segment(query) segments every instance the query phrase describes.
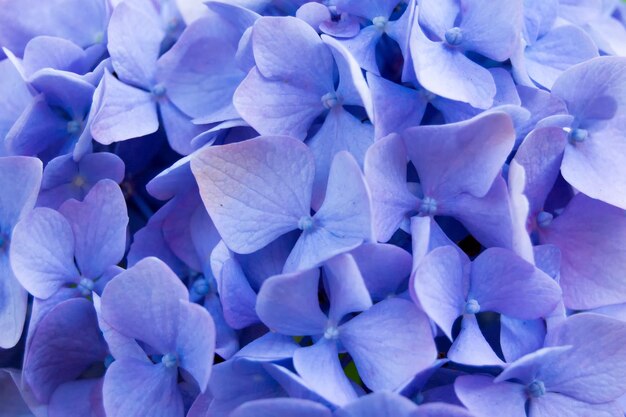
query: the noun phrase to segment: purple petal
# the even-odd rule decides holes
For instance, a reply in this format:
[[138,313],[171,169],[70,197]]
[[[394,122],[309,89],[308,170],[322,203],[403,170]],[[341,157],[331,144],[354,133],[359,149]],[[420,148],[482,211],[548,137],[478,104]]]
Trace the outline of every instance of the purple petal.
[[37,208],[28,215],[16,226],[13,234],[11,250],[11,263],[16,277],[28,292],[39,298],[48,298],[66,284],[78,283],[79,273],[74,263],[74,257],[75,241],[70,224],[61,214],[53,210],[45,208]]
[[40,36],[32,39],[26,46],[22,63],[25,72],[29,77],[39,70],[46,68],[50,68],[78,73],[82,73],[86,71],[86,55],[82,48],[68,40],[56,37],[44,36]]
[[186,288],[179,279],[163,262],[156,258],[149,257],[142,260],[132,267],[115,277],[106,287],[102,295],[102,318],[116,330],[125,336],[145,342],[163,354],[175,352],[176,339],[178,331],[179,322],[180,300],[188,300],[188,293]]
[[426,315],[419,311],[414,304],[406,300],[396,298],[382,301],[339,328],[339,338],[353,359],[364,383],[372,390],[390,390],[396,388],[420,372],[431,366],[435,362],[437,354],[430,324]]
[[419,6],[419,24],[441,40],[445,39],[445,32],[454,26],[456,20],[461,11],[458,1],[452,0],[421,0]]
[[372,95],[376,137],[378,139],[382,138],[392,133],[399,133],[409,127],[418,125],[422,119],[428,103],[424,95],[420,92],[392,82],[381,77],[368,73],[367,79],[371,89]]
[[312,390],[301,377],[286,367],[271,363],[266,363],[263,366],[266,371],[275,381],[279,383],[282,388],[289,397],[313,401],[329,407],[334,407],[332,403],[319,394]]
[[394,417],[406,417],[413,416],[412,412],[416,410],[416,405],[408,399],[402,396],[389,392],[378,392],[364,396],[357,400],[336,411],[335,417],[374,417],[394,415]]
[[364,70],[375,75],[380,75],[376,59],[376,46],[384,33],[376,25],[371,25],[364,28],[354,37],[342,39],[339,42],[343,47],[347,49],[354,58]]
[[476,316],[473,314],[465,314],[462,319],[460,332],[454,341],[447,354],[447,356],[451,361],[466,365],[475,366],[504,366],[503,362],[496,354],[485,338],[479,326]]
[[626,326],[622,321],[591,313],[572,316],[567,319],[551,333],[547,335],[546,346],[573,345],[572,349],[558,361],[554,361],[550,366],[545,366],[545,374],[546,385],[550,391],[557,392],[590,403],[601,403],[615,400],[622,395],[626,387],[626,382],[622,377],[626,361],[622,358],[626,357]]
[[192,375],[202,392],[206,389],[209,381],[214,355],[216,338],[215,333],[215,326],[213,320],[207,310],[197,304],[189,303],[179,299],[179,328],[176,343],[177,353],[180,357],[180,367],[184,369]]
[[451,340],[452,338],[452,327],[456,318],[463,314],[468,284],[463,272],[464,268],[462,261],[453,246],[443,246],[435,249],[425,256],[417,268],[413,281],[413,291],[423,309]]
[[173,150],[182,155],[186,155],[190,154],[195,150],[192,142],[194,138],[206,131],[206,127],[194,124],[191,119],[168,100],[162,100],[159,105],[159,112],[161,116],[162,123],[168,138],[168,141]]
[[15,277],[10,265],[8,257],[4,254],[0,254],[0,348],[7,349],[14,347],[20,339],[24,326],[28,304],[28,295]]
[[543,396],[530,402],[529,413],[529,417],[550,417],[558,415],[564,417],[592,416],[595,417],[621,417],[623,410],[617,404],[611,403],[594,405],[584,402],[575,400],[568,396],[550,392]]
[[443,403],[431,403],[420,405],[418,409],[411,417],[473,417],[474,415],[464,408],[454,405]]
[[[38,71],[30,81],[31,85],[38,91],[45,95],[46,101],[51,107],[57,106],[62,108],[76,121],[82,122],[82,120],[89,110],[95,88],[91,83],[72,73],[68,72],[54,70],[49,68]],[[62,118],[60,119],[67,123],[66,119]]]
[[558,284],[546,274],[511,251],[500,248],[489,248],[476,258],[472,266],[468,298],[478,301],[481,311],[495,311],[502,314],[521,319],[534,319],[547,315],[555,308],[561,297],[561,292]]
[[0,228],[3,240],[2,251],[0,257],[5,258],[7,239],[16,223],[28,212],[34,207],[38,192],[40,187],[42,175],[42,164],[39,160],[35,158],[17,156],[15,157],[3,157],[0,161],[0,187],[3,191],[0,195]]
[[519,41],[519,37],[522,30],[524,10],[523,1],[515,0],[509,3],[494,3],[489,0],[461,0],[460,4],[463,14],[460,27],[463,32],[463,41],[462,46],[468,50],[474,51],[496,61],[504,61],[508,59]]
[[147,135],[156,131],[159,125],[156,103],[150,93],[122,83],[110,74],[106,72],[101,82],[102,94],[101,104],[92,120],[91,133],[96,141],[106,145],[117,142]]
[[122,259],[125,251],[128,219],[125,200],[120,188],[114,181],[106,179],[97,183],[90,191],[82,202],[71,200],[64,203],[59,210],[71,225],[75,239],[75,258],[82,275],[93,280],[98,279],[108,266],[115,265]]
[[[247,27],[252,26],[258,15],[244,8],[220,3],[212,3],[208,14],[189,25],[172,48],[158,60],[158,77],[166,87],[168,96],[177,107],[192,118],[202,118],[204,122],[216,122],[237,118],[238,115],[232,103],[232,98],[235,90],[246,74],[238,68],[235,58],[240,39]],[[210,53],[198,53],[202,50],[210,51]]]
[[33,417],[34,415],[30,410],[27,401],[22,398],[21,392],[23,389],[18,386],[19,382],[15,382],[9,370],[2,370],[0,373],[0,399],[2,406],[0,406],[0,410],[9,416],[22,417]]
[[[313,158],[306,146],[294,139],[285,137],[260,137],[255,139],[218,147],[210,147],[198,153],[190,164],[197,181],[204,204],[222,237],[231,250],[241,253],[251,253],[263,247],[285,233],[298,228],[298,223],[303,216],[308,216],[310,212],[310,196],[314,173],[314,165]],[[258,224],[264,225],[263,229],[259,230]]]
[[184,417],[184,411],[182,398],[176,383],[176,373],[171,369],[161,364],[152,364],[130,359],[122,359],[114,362],[108,369],[104,380],[103,393],[104,407],[108,417],[143,417],[148,415],[156,417]]
[[576,188],[590,197],[598,199],[626,210],[626,199],[621,192],[626,186],[626,172],[621,156],[626,149],[622,139],[622,128],[620,127],[615,130],[611,129],[591,134],[581,145],[566,144],[561,171],[566,181]]
[[352,257],[354,258],[365,283],[373,299],[379,301],[397,292],[403,283],[411,273],[411,256],[407,251],[391,244],[385,244],[367,243],[360,246],[351,252]]
[[55,391],[50,400],[48,407],[48,417],[106,417],[102,402],[102,379],[87,379],[68,382],[62,385]]
[[[611,55],[625,56],[626,50],[626,31],[623,20],[618,19],[613,16],[608,16],[608,12],[606,15],[589,23],[585,28],[587,32],[598,46],[601,51]],[[623,8],[623,5],[616,5]],[[623,16],[623,10],[620,14]]]
[[38,326],[34,333],[24,361],[24,378],[33,390],[38,400],[47,402],[54,391],[60,384],[73,380],[78,377],[91,365],[104,359],[107,353],[107,349],[99,329],[95,311],[91,303],[84,299],[72,299],[63,302],[49,312],[47,316],[39,322]]
[[504,315],[500,317],[500,345],[502,349],[504,357],[507,362],[512,362],[527,354],[534,352],[542,347],[546,332],[546,327],[543,320],[518,320]]
[[70,1],[60,0],[47,1],[44,5],[35,0],[19,1],[7,1],[3,6],[3,12],[0,18],[0,44],[9,48],[14,52],[19,54],[29,40],[38,35],[48,35],[67,39],[82,47],[90,46],[101,41],[106,24],[107,16],[107,7],[99,0],[74,0]]
[[365,241],[371,240],[371,227],[370,196],[360,168],[352,155],[345,151],[341,151],[334,158],[330,169],[329,178],[325,199],[321,207],[311,220],[312,226],[303,232],[285,263],[284,272],[306,269],[318,265],[334,256],[354,249]]
[[292,337],[282,335],[272,332],[268,332],[243,347],[235,356],[237,358],[245,358],[246,360],[262,362],[279,361],[279,360],[292,358],[295,351],[299,346]]
[[562,72],[570,67],[598,56],[597,47],[589,36],[581,29],[572,25],[564,25],[553,29],[527,48],[524,53],[526,68],[530,77],[541,86],[550,89]]
[[444,246],[450,246],[455,248],[463,263],[468,263],[469,259],[465,253],[451,240],[432,217],[413,216],[410,222],[410,228],[412,244],[412,271],[416,270],[423,258],[429,253],[436,248]]
[[328,319],[320,309],[318,298],[319,269],[315,268],[307,271],[289,274],[274,276],[265,281],[258,295],[256,309],[260,319],[271,329],[280,333],[293,336],[318,335],[323,333]]
[[360,106],[364,107],[369,118],[373,121],[372,97],[365,77],[359,65],[352,54],[336,39],[326,35],[322,35],[322,39],[330,49],[338,69],[339,81],[336,94],[341,98],[344,105]]
[[524,193],[527,197],[530,204],[530,214],[535,215],[542,209],[545,201],[557,178],[561,164],[563,154],[563,150],[566,145],[566,135],[561,128],[553,127],[535,129],[527,136],[513,159],[523,167],[525,174],[525,182]]
[[266,279],[271,276],[281,274],[283,269],[284,264],[296,241],[299,235],[299,231],[294,231],[280,237],[260,250],[251,254],[245,255],[235,255],[235,257],[243,269],[248,280],[253,289],[258,290]]
[[259,72],[265,77],[272,79],[284,79],[310,83],[313,90],[319,89],[332,88],[332,69],[333,61],[332,56],[328,48],[313,29],[303,21],[292,17],[263,17],[256,22],[253,28],[253,44],[255,61]]
[[327,408],[320,404],[312,401],[293,398],[279,398],[275,399],[268,399],[252,401],[246,403],[240,406],[231,413],[228,417],[274,417],[278,415],[284,416],[295,415],[302,417],[331,417],[331,411]]
[[626,95],[624,94],[626,73],[624,69],[626,65],[626,57],[599,57],[574,66],[563,73],[556,81],[551,92],[563,100],[566,104],[570,114],[582,121],[598,119],[609,119],[624,113],[626,109]]
[[505,382],[499,383],[493,383],[493,379],[485,376],[470,375],[458,377],[455,382],[455,390],[458,397],[471,413],[483,417],[500,417],[504,415],[508,417],[526,417],[526,413],[524,407],[526,400],[526,396],[523,385]]
[[67,121],[63,119],[49,107],[45,100],[44,94],[41,94],[34,97],[7,133],[5,139],[5,146],[12,154],[31,155],[35,155],[54,145],[58,145],[59,141],[67,136]]
[[332,403],[340,406],[348,403],[354,400],[357,396],[350,382],[346,376],[341,366],[338,355],[336,341],[323,338],[312,346],[301,348],[295,351],[293,360],[295,369],[305,382],[308,387]]
[[511,211],[512,240],[511,249],[523,259],[533,263],[534,257],[532,242],[528,229],[528,221],[530,209],[530,204],[527,197],[523,193],[526,183],[525,171],[521,165],[516,161],[512,160],[509,165],[508,177],[507,180],[509,190],[509,203]]
[[372,302],[363,278],[353,257],[347,254],[343,254],[331,259],[325,263],[324,268],[328,295],[330,300],[330,308],[328,313],[330,320],[337,324],[348,314],[364,311],[372,306]]
[[315,158],[316,167],[314,185],[313,207],[319,207],[324,200],[325,190],[331,165],[336,154],[342,151],[348,151],[362,167],[367,149],[374,143],[374,129],[370,124],[364,123],[349,113],[342,106],[331,109],[319,130],[307,143]]
[[214,398],[208,410],[208,415],[220,417],[228,417],[229,413],[244,402],[265,398],[284,396],[285,392],[276,381],[264,368],[262,363],[241,359],[228,361],[217,365],[213,369],[210,385],[210,392]]
[[222,301],[225,321],[235,329],[242,329],[259,321],[255,308],[257,299],[257,295],[251,287],[239,263],[233,259],[229,259],[223,264],[220,280],[219,294]]
[[9,59],[0,61],[0,93],[4,98],[0,106],[0,137],[4,138],[14,123],[22,113],[32,99],[31,93],[26,83],[14,65]]
[[372,195],[372,212],[374,233],[378,241],[387,242],[410,211],[418,209],[418,198],[408,190],[406,177],[407,165],[407,153],[402,137],[395,135],[391,135],[377,141],[368,150],[365,159],[365,176]]
[[561,276],[561,284],[565,305],[570,308],[579,309],[588,309],[623,302],[626,292],[626,287],[623,278],[623,266],[626,261],[626,247],[623,242],[626,231],[626,218],[622,210],[580,194],[576,195],[567,206],[564,212],[547,227],[539,230],[542,243],[549,243],[558,247],[562,253]]
[[166,36],[162,29],[159,16],[152,3],[148,0],[126,0],[117,6],[111,16],[108,28],[108,41],[107,48],[112,58],[112,63],[116,73],[123,82],[145,89],[150,89],[153,85],[156,68],[155,64],[159,56],[161,40]]
[[394,9],[398,4],[398,0],[363,0],[356,2],[349,0],[339,0],[335,2],[338,9],[356,16],[363,17],[372,20],[376,17],[380,16],[387,17],[391,16]]
[[559,369],[551,369],[554,365],[567,358],[572,349],[572,346],[562,346],[558,347],[548,347],[537,350],[526,355],[507,366],[504,370],[494,381],[498,383],[508,380],[517,381],[523,384],[529,384],[538,378],[543,382],[547,382],[546,390],[550,390],[550,384],[552,375],[559,374]]
[[486,247],[497,246],[508,248],[513,248],[514,241],[513,226],[514,215],[511,209],[511,203],[505,180],[501,176],[497,176],[488,194],[481,198],[477,198],[465,193],[459,195],[455,198],[442,203],[441,214],[451,216],[460,221],[475,238]]
[[82,157],[79,163],[79,172],[84,177],[88,184],[93,186],[101,179],[109,178],[119,184],[124,178],[125,168],[123,160],[115,154],[106,152],[89,153]]
[[523,33],[525,41],[531,44],[535,42],[539,36],[542,36],[548,32],[552,27],[557,17],[559,2],[554,0],[542,1],[544,0],[526,0],[524,3],[524,31]]
[[332,85],[327,88],[317,87],[313,89],[306,82],[302,82],[266,79],[261,73],[256,66],[248,74],[236,90],[233,99],[234,106],[243,119],[262,135],[288,135],[300,139],[304,139],[312,122],[325,110],[323,99],[324,95],[332,91]]
[[465,102],[477,108],[491,108],[496,91],[496,85],[489,71],[470,60],[464,54],[457,50],[448,48],[444,43],[433,42],[427,38],[418,25],[415,24],[410,43],[411,55],[413,59],[415,73],[421,85],[434,94],[450,99]]
[[489,113],[467,121],[441,126],[423,126],[407,129],[403,135],[409,155],[418,172],[425,196],[444,199],[465,192],[477,197],[483,197],[488,193],[506,158],[512,149],[515,139],[515,132],[510,117],[504,113]]
[[319,33],[320,31],[320,25],[324,22],[328,22],[332,21],[332,17],[329,8],[325,5],[318,3],[312,2],[308,2],[299,7],[295,15],[297,18],[302,20],[306,22],[314,29]]

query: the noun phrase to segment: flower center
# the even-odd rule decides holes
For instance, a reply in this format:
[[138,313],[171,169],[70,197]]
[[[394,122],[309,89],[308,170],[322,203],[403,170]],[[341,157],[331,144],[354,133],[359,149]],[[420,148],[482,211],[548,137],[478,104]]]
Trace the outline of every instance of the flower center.
[[480,312],[480,305],[477,300],[473,299],[471,299],[466,302],[464,309],[465,314],[476,314]]
[[159,99],[165,96],[166,92],[166,90],[165,86],[159,83],[160,84],[157,84],[152,88],[151,93],[155,99]]
[[336,326],[330,325],[326,328],[326,329],[324,333],[324,338],[331,340],[334,340],[338,338],[339,334],[339,330]]
[[536,220],[539,227],[544,228],[548,226],[549,226],[552,221],[554,216],[550,213],[543,211],[537,214]]
[[75,176],[72,181],[72,185],[79,188],[82,187],[86,184],[86,179],[81,175],[79,174]]
[[339,98],[335,92],[330,92],[321,97],[321,101],[325,108],[330,109],[340,104],[340,102]]
[[384,31],[386,28],[388,22],[388,18],[383,16],[376,16],[372,21],[373,25],[378,29],[382,31]]
[[201,277],[194,282],[192,286],[192,291],[201,296],[205,296],[212,291],[212,286],[210,281],[204,277]]
[[463,41],[463,36],[462,29],[458,27],[454,27],[450,29],[448,29],[445,33],[445,39],[448,45],[452,46],[456,46],[460,45]]
[[538,380],[535,380],[527,386],[527,390],[528,395],[534,398],[538,398],[542,396],[546,393],[545,385],[542,381]]
[[580,129],[576,128],[569,131],[568,135],[568,139],[571,144],[575,144],[584,142],[587,139],[588,135],[588,131],[584,129]]
[[95,284],[93,280],[89,278],[83,277],[77,286],[83,296],[88,297],[92,292],[95,286]]
[[80,132],[82,126],[81,122],[74,120],[72,120],[67,122],[67,124],[66,129],[69,134],[75,134]]
[[178,356],[174,353],[167,353],[162,357],[161,362],[164,364],[166,368],[170,368],[174,367],[178,365]]
[[424,216],[431,216],[436,214],[437,210],[437,202],[434,198],[430,197],[426,197],[420,202],[419,211],[419,215]]
[[306,232],[311,230],[314,226],[314,219],[310,216],[302,216],[298,222],[298,228],[303,231]]

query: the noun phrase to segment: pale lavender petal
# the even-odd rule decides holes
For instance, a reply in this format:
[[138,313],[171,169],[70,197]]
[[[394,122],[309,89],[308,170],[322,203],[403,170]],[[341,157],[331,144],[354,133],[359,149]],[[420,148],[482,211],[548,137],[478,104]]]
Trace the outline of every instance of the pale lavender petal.
[[[297,229],[299,220],[310,213],[310,196],[314,173],[313,157],[305,145],[294,139],[285,137],[261,137],[248,141],[217,147],[209,147],[195,155],[191,163],[192,170],[200,188],[200,192],[205,206],[222,237],[231,250],[240,253],[251,253],[263,247],[285,233]],[[259,230],[258,224],[264,224],[263,229]]]

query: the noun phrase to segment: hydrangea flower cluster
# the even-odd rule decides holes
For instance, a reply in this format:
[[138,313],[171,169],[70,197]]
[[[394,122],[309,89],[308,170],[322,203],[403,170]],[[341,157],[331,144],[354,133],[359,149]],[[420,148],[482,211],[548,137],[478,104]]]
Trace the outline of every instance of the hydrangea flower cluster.
[[621,417],[626,415],[626,3],[610,0],[0,0],[0,404],[0,415],[10,417]]

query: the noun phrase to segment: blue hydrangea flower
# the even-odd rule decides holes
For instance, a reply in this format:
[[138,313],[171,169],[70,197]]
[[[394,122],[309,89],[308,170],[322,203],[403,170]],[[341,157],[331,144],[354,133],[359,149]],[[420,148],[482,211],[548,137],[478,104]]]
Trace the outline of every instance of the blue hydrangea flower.
[[108,342],[115,360],[108,369],[104,379],[103,398],[105,411],[111,416],[143,416],[152,411],[164,416],[184,416],[183,400],[178,384],[179,372],[202,393],[206,388],[210,377],[215,341],[215,329],[212,319],[205,309],[188,301],[189,295],[187,290],[174,273],[162,262],[155,258],[147,258],[116,277],[106,287],[101,299],[102,319],[110,328],[116,339],[108,338]]

